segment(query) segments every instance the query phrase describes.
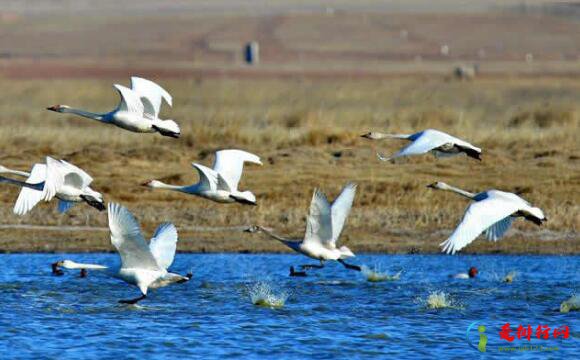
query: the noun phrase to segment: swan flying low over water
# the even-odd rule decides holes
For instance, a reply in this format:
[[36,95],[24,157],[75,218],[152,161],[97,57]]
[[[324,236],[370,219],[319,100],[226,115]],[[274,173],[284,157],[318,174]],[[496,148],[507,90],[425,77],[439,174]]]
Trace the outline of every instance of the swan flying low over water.
[[110,275],[138,287],[143,296],[129,300],[121,300],[119,303],[134,304],[146,298],[148,289],[155,289],[175,283],[183,283],[191,280],[192,274],[184,276],[166,271],[174,261],[178,237],[177,230],[172,223],[164,223],[159,226],[149,244],[147,244],[141,232],[140,225],[134,216],[123,206],[113,203],[108,204],[108,218],[112,244],[117,250],[121,258],[121,268],[115,271],[103,265],[79,263],[69,260],[63,260],[53,264],[53,272],[60,267],[68,269],[81,269],[104,270]]
[[547,220],[542,210],[537,207],[533,207],[530,203],[513,193],[496,190],[490,190],[478,193],[471,193],[446,184],[442,182],[436,182],[427,186],[430,188],[454,192],[473,201],[468,207],[460,223],[447,240],[440,244],[444,252],[453,254],[466,246],[476,239],[480,234],[484,232],[488,240],[496,241],[502,237],[510,227],[514,218],[521,217],[538,225],[540,225]]
[[157,180],[150,180],[141,185],[154,188],[171,190],[198,196],[220,203],[232,203],[236,202],[249,205],[257,205],[255,195],[249,191],[238,191],[238,185],[241,178],[244,164],[246,162],[262,165],[259,157],[251,153],[240,150],[222,150],[215,153],[215,161],[212,169],[200,164],[192,163],[192,165],[199,173],[199,182],[195,184],[187,186],[169,185]]
[[0,170],[0,172],[9,173],[28,177],[25,182],[12,179],[0,176],[0,182],[10,183],[23,187],[14,206],[14,213],[18,215],[23,215],[29,212],[40,200],[49,201],[55,197],[59,199],[58,208],[59,212],[64,213],[76,203],[85,202],[91,206],[101,211],[105,209],[104,201],[101,193],[94,191],[90,186],[93,180],[91,176],[81,169],[63,160],[56,160],[50,157],[46,157],[46,164],[39,163],[34,165],[30,173],[22,172],[8,169]]
[[370,132],[361,136],[368,139],[373,140],[387,139],[391,138],[411,141],[412,142],[390,157],[385,157],[382,153],[377,153],[378,158],[382,161],[387,161],[401,157],[424,154],[430,152],[437,157],[445,157],[457,155],[463,153],[474,159],[481,160],[481,149],[467,142],[440,131],[431,129],[429,129],[409,135],[401,134],[386,134],[378,132]]
[[110,112],[102,114],[72,108],[66,105],[57,105],[46,108],[49,110],[61,113],[69,113],[96,120],[105,123],[114,125],[133,132],[144,133],[152,133],[157,132],[164,136],[178,138],[180,134],[180,129],[177,123],[172,120],[162,120],[158,118],[161,105],[163,100],[172,107],[172,97],[167,91],[152,81],[137,77],[131,77],[132,89],[115,83],[114,87],[119,93],[121,100],[117,108]]
[[[304,238],[301,240],[293,240],[284,238],[277,235],[268,229],[260,226],[252,226],[244,231],[253,233],[258,232],[262,232],[274,239],[279,241],[293,250],[306,256],[320,261],[320,265],[303,265],[300,267],[304,269],[315,268],[323,268],[326,260],[334,260],[340,262],[345,268],[353,270],[361,271],[360,266],[348,264],[343,259],[356,256],[348,247],[344,246],[337,248],[336,243],[339,238],[347,218],[352,206],[356,191],[356,184],[352,183],[348,183],[344,188],[341,193],[331,205],[325,195],[319,189],[315,189],[310,206],[310,212],[307,218],[306,231]],[[292,266],[291,274],[296,273]]]

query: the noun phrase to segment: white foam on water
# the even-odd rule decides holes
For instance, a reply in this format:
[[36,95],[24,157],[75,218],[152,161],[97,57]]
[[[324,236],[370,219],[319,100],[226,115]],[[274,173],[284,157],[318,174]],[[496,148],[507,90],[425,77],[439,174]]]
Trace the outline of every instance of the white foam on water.
[[251,301],[254,305],[267,307],[274,308],[280,308],[284,306],[286,301],[289,297],[289,293],[285,291],[281,291],[275,292],[272,285],[267,282],[261,281],[248,285],[247,288]]
[[511,283],[516,278],[517,274],[517,272],[515,271],[510,271],[508,274],[503,277],[502,282],[507,283]]
[[418,303],[419,303],[425,307],[431,309],[443,309],[447,308],[458,309],[462,309],[463,307],[451,297],[447,292],[441,291],[435,290],[437,291],[431,291],[425,299],[418,299]]
[[560,312],[563,313],[567,313],[571,311],[580,311],[580,296],[575,294],[576,295],[573,295],[567,300],[561,303],[560,308]]
[[400,271],[395,274],[390,274],[386,272],[381,271],[379,267],[376,266],[372,269],[364,265],[361,268],[361,272],[368,282],[373,282],[394,281],[399,280],[401,275],[402,271]]

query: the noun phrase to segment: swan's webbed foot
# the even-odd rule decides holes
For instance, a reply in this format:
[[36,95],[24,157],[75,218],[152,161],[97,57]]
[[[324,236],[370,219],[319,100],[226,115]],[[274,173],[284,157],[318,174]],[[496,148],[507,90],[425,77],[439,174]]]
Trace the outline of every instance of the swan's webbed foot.
[[174,138],[178,138],[180,137],[180,133],[173,132],[164,130],[156,126],[152,126],[153,129],[157,131],[160,135]]
[[307,275],[308,274],[304,271],[295,271],[295,270],[294,266],[291,266],[289,276],[298,277],[306,277]]
[[358,271],[360,272],[362,270],[360,266],[349,264],[347,263],[343,260],[339,259],[338,262],[342,264],[345,268]]
[[96,209],[99,211],[104,211],[106,208],[104,202],[104,201],[95,198],[91,196],[85,195],[80,195],[81,199],[85,201],[87,204]]
[[79,277],[81,278],[85,278],[88,276],[88,272],[87,269],[81,269],[80,272]]
[[229,195],[230,198],[234,200],[238,203],[242,204],[247,205],[257,206],[257,202],[250,201],[246,199],[239,197],[237,197],[233,195]]
[[119,303],[124,304],[135,304],[142,300],[146,298],[146,295],[141,295],[143,296],[134,299],[124,300],[120,300]]
[[177,283],[181,284],[182,283],[188,282],[193,276],[194,275],[190,272],[186,274],[183,278],[183,279],[177,281]]

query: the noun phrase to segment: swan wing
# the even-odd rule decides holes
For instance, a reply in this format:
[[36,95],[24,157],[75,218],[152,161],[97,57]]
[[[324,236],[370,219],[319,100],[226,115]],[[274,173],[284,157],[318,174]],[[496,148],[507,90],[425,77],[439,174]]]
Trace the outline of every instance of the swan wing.
[[[18,215],[23,215],[30,211],[35,205],[43,199],[43,191],[35,190],[31,188],[23,187],[22,188],[14,206],[13,212]],[[47,166],[44,164],[35,164],[32,168],[30,175],[26,181],[26,183],[32,183],[32,184],[45,182],[46,176],[46,170]]]
[[134,215],[121,205],[114,203],[108,203],[108,219],[111,236],[111,243],[117,250],[121,258],[122,268],[146,269],[151,270],[162,270],[151,252],[142,235],[139,224]]
[[485,235],[489,241],[496,241],[503,237],[510,227],[513,221],[513,216],[508,216],[503,219],[495,223],[485,230]]
[[93,182],[93,178],[90,175],[80,168],[63,160],[61,160],[62,165],[66,172],[65,177],[65,185],[72,185],[76,186],[81,189],[89,186]]
[[327,243],[332,242],[332,230],[331,207],[325,194],[318,189],[315,189],[311,202],[309,215],[308,215],[307,220],[306,233],[304,239],[305,244],[310,242],[323,243]]
[[352,206],[356,192],[357,185],[354,183],[348,183],[343,189],[341,193],[338,198],[334,202],[331,207],[332,229],[332,243],[336,243],[341,233],[343,228]]
[[211,169],[203,165],[195,163],[192,163],[192,165],[198,172],[200,178],[199,183],[202,188],[208,189],[213,191],[217,190],[218,182],[218,173]]
[[461,222],[447,240],[440,244],[444,252],[453,254],[466,246],[476,239],[480,234],[493,225],[504,220],[518,210],[520,206],[520,203],[498,196],[489,196],[483,200],[475,202],[468,206]]
[[411,139],[414,140],[413,141],[394,154],[391,158],[395,158],[414,155],[424,154],[438,147],[450,142],[451,138],[450,136],[444,133],[437,131],[431,131],[427,130],[420,133],[412,135]]
[[134,91],[124,86],[117,84],[114,85],[121,97],[121,100],[117,110],[129,112],[140,116],[144,116],[144,106],[139,95]]
[[137,93],[144,105],[145,116],[152,119],[157,119],[162,104],[162,100],[165,100],[168,105],[172,107],[172,97],[166,90],[154,82],[149,80],[138,77],[131,77],[131,87],[133,91]]
[[242,175],[244,162],[250,162],[256,164],[263,165],[258,156],[245,151],[232,149],[233,150],[225,150],[217,151],[215,161],[213,165],[213,169],[222,176],[229,186],[229,188],[233,191],[238,189],[238,185]]
[[162,223],[156,230],[154,235],[149,245],[149,248],[158,265],[166,270],[173,262],[176,250],[178,238],[177,230],[173,224],[169,223]]
[[60,161],[50,157],[46,157],[46,174],[45,185],[43,191],[43,201],[50,201],[57,193],[61,189],[64,184],[64,176],[66,173],[65,165]]

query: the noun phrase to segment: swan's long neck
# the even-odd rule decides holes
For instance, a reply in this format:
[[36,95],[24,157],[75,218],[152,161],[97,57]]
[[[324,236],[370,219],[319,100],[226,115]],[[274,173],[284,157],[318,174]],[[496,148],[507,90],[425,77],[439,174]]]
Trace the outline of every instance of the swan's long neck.
[[164,183],[160,181],[155,181],[155,182],[151,187],[153,188],[169,190],[184,192],[193,192],[194,187],[190,186],[174,185]]
[[469,199],[473,199],[476,195],[476,194],[460,189],[456,187],[445,184],[443,187],[440,188],[443,190],[450,191],[456,193]]
[[25,187],[40,191],[44,190],[44,182],[39,183],[35,184],[27,183],[23,181],[16,180],[0,176],[0,182],[8,183],[23,187]]
[[16,170],[14,170],[1,166],[0,167],[0,173],[3,173],[17,175],[25,177],[29,177],[30,175],[30,173]]
[[106,114],[101,114],[89,112],[81,109],[69,108],[65,108],[60,111],[63,113],[70,113],[78,115],[84,117],[100,121],[106,121]]
[[391,138],[398,139],[408,139],[410,135],[404,134],[392,134],[380,133],[376,133],[375,135],[377,139],[387,139]]
[[301,252],[300,247],[301,242],[299,241],[295,241],[285,238],[274,233],[268,229],[262,228],[264,227],[259,227],[260,231],[261,231],[273,239],[279,241],[288,247],[294,250],[294,251]]
[[289,241],[289,239],[284,238],[274,233],[268,229],[261,227],[259,227],[260,231],[261,231],[270,237],[274,239],[285,243]]
[[61,266],[67,269],[78,269],[97,270],[107,270],[108,268],[107,266],[95,264],[82,263],[78,263],[68,260],[69,261],[64,261],[62,265]]

